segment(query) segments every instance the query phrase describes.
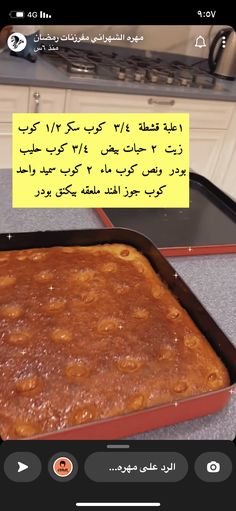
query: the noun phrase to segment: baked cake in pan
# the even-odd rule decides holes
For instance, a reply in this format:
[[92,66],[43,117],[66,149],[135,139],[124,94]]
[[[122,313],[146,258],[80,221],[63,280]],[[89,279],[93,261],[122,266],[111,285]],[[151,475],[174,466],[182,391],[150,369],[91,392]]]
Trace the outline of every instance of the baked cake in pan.
[[135,249],[127,245],[112,244],[86,247],[58,247],[0,252],[0,436],[4,439],[24,438],[85,423],[128,413],[223,388],[229,384],[229,377],[225,367],[187,313],[155,272],[147,259]]

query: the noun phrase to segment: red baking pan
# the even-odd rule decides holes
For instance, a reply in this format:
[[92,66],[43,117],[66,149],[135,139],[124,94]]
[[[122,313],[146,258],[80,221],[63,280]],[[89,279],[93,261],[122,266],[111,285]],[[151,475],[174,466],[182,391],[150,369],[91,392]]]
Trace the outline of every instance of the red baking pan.
[[113,228],[111,229],[98,229],[74,231],[59,231],[13,234],[10,241],[5,234],[0,234],[0,250],[9,250],[32,248],[60,246],[89,245],[108,243],[124,243],[134,247],[143,253],[156,271],[188,312],[194,322],[206,337],[213,348],[228,369],[230,377],[230,384],[227,388],[163,405],[153,407],[111,418],[33,437],[37,439],[107,439],[116,439],[136,434],[153,429],[214,413],[223,408],[228,402],[232,394],[236,389],[236,350],[192,292],[150,240],[139,233],[127,229]]
[[190,208],[183,208],[113,208],[95,209],[105,227],[123,227],[136,230],[149,237],[165,256],[207,255],[211,254],[236,253],[236,203],[206,178],[195,173],[190,172]]

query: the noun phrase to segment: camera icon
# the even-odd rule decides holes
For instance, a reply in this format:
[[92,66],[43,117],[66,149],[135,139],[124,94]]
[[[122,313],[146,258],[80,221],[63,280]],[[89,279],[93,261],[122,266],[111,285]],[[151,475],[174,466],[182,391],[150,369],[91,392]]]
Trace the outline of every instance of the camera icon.
[[220,463],[219,463],[215,461],[210,461],[207,465],[207,472],[212,473],[217,473],[219,472],[221,467],[220,468]]

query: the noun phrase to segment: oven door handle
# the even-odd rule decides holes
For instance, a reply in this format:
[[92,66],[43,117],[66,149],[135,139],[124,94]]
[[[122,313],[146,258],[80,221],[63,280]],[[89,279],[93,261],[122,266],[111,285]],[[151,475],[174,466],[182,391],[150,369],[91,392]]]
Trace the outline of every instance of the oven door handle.
[[158,100],[153,98],[149,98],[148,100],[148,104],[150,105],[155,104],[160,105],[171,106],[175,105],[175,101],[174,99],[168,100]]

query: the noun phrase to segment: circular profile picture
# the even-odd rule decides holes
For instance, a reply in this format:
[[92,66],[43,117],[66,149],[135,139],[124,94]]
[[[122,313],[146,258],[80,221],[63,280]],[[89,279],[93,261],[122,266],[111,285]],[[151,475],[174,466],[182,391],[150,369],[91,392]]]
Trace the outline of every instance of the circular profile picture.
[[68,477],[71,473],[73,469],[73,464],[71,460],[69,458],[65,457],[60,457],[56,459],[53,464],[53,470],[55,474],[59,477]]
[[15,32],[8,37],[7,43],[10,50],[15,52],[19,52],[23,50],[26,46],[27,42],[26,38],[23,34]]

